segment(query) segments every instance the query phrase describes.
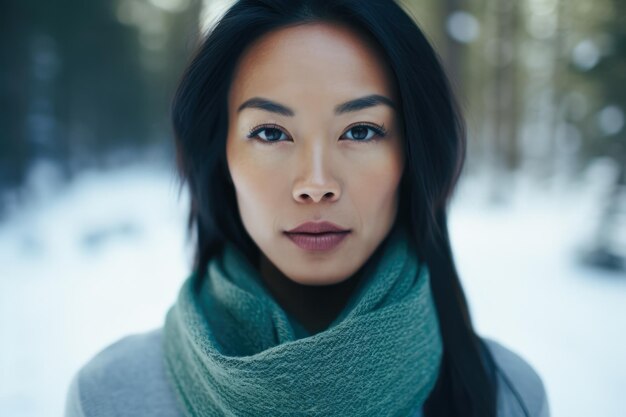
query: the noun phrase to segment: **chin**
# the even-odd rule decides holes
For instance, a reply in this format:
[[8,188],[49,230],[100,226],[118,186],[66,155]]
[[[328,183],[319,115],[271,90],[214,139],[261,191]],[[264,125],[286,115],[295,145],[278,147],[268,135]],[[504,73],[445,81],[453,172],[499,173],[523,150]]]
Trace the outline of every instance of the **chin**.
[[321,268],[311,267],[304,270],[298,268],[295,270],[286,270],[285,275],[293,281],[303,285],[320,286],[332,285],[340,283],[351,277],[354,272],[352,269],[345,271],[337,271],[337,268],[331,268],[332,272],[319,272]]

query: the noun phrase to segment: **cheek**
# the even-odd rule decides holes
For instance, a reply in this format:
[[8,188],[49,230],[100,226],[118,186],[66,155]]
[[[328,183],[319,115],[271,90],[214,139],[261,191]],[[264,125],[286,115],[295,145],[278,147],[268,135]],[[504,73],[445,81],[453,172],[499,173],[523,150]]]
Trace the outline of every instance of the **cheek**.
[[403,160],[398,150],[394,148],[379,152],[374,152],[364,161],[355,161],[349,166],[352,173],[348,177],[351,196],[363,216],[373,217],[383,220],[380,216],[387,217],[394,215],[396,203],[397,192],[403,169]]
[[279,164],[269,160],[258,153],[248,152],[244,149],[237,149],[233,146],[228,149],[228,165],[235,190],[241,218],[244,225],[248,231],[258,235],[259,225],[273,225],[274,219],[278,214],[285,199],[280,197],[284,192],[284,175],[280,175]]

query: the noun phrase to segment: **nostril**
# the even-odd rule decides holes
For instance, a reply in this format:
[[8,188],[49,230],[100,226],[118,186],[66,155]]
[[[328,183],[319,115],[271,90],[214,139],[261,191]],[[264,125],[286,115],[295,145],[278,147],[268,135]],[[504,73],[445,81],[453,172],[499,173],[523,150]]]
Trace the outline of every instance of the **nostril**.
[[314,201],[318,202],[323,201],[333,201],[338,198],[338,194],[332,191],[326,192],[303,192],[293,196],[301,202],[305,202]]

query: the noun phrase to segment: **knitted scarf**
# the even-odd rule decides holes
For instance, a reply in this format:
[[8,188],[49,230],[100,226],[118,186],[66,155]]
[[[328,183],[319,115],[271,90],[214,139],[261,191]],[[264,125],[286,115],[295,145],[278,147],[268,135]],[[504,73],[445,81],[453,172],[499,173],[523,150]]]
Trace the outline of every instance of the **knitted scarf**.
[[185,416],[406,416],[421,415],[422,405],[436,383],[442,354],[442,343],[426,265],[420,263],[410,248],[407,233],[394,227],[376,251],[378,255],[354,290],[344,308],[327,329],[310,336],[269,294],[258,272],[232,244],[226,242],[221,252],[210,260],[204,277],[192,275],[183,283],[176,301],[167,313],[164,326],[164,345],[166,374]]

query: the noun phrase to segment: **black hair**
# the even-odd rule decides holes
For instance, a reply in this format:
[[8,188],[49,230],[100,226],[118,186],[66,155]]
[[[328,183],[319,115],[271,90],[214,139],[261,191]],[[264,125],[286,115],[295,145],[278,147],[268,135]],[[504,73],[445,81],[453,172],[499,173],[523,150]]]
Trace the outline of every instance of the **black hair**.
[[199,274],[205,274],[208,260],[226,240],[235,243],[252,262],[258,258],[259,250],[245,230],[238,212],[234,188],[227,168],[225,146],[228,125],[227,94],[238,59],[247,46],[269,31],[292,25],[320,22],[334,22],[349,26],[368,36],[384,54],[395,78],[399,96],[399,111],[403,126],[406,162],[400,185],[400,201],[397,221],[411,230],[418,256],[426,262],[431,273],[431,284],[443,341],[443,357],[437,381],[424,406],[425,416],[495,417],[497,388],[494,360],[481,337],[474,331],[467,303],[454,262],[447,226],[447,207],[465,161],[466,143],[464,123],[444,70],[436,53],[413,19],[395,2],[388,0],[239,0],[227,11],[202,41],[182,76],[172,104],[172,118],[176,142],[177,166],[182,184],[188,183],[191,199],[188,227],[190,233],[196,232],[194,270]]

